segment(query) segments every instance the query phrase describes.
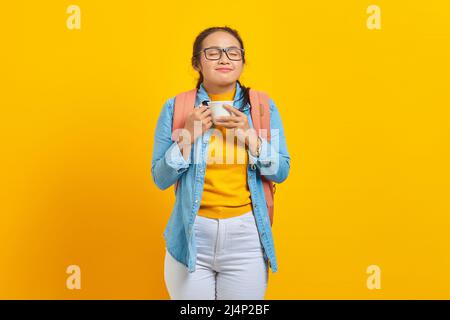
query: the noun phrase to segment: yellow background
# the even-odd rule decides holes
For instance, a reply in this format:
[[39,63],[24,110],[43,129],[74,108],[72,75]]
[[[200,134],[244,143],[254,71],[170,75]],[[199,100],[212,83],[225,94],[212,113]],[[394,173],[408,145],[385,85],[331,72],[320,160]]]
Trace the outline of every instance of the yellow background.
[[[266,299],[338,299],[450,298],[450,109],[450,6],[448,1],[198,1],[141,1],[35,1],[2,3],[0,14],[0,90],[2,153],[1,160],[0,215],[0,298],[45,299],[49,298],[76,299],[83,298],[168,299],[163,278],[164,244],[162,234],[174,201],[173,187],[161,192],[151,179],[151,156],[154,130],[161,107],[168,98],[195,85],[197,73],[189,66],[194,38],[204,28],[215,25],[228,25],[238,30],[244,41],[248,61],[241,79],[243,84],[269,93],[281,111],[291,158],[291,172],[286,182],[277,186],[273,229],[280,272],[270,275]],[[382,30],[368,30],[366,8],[373,3],[382,7]],[[81,290],[66,289],[66,267],[73,264],[81,266]],[[68,30],[66,8],[73,3],[81,7],[81,30]],[[366,269],[370,264],[381,267],[381,290],[368,290]]]

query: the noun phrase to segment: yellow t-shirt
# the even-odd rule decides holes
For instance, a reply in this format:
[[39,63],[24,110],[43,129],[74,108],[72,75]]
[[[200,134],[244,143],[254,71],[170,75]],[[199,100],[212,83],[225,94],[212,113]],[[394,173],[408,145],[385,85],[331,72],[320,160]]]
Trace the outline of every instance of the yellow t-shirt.
[[[208,152],[204,183],[204,187],[198,215],[210,218],[228,218],[241,215],[252,210],[251,194],[247,182],[247,177],[248,155],[245,146],[241,143],[237,143],[237,139],[235,136],[233,144],[227,141],[227,129],[221,126],[217,126],[213,125],[212,129],[220,130],[222,134],[222,139],[212,132]],[[208,94],[212,101],[226,100],[231,101],[234,99],[236,88],[234,90],[223,94]],[[234,156],[227,156],[227,151],[234,151]],[[229,129],[230,135],[234,129]]]

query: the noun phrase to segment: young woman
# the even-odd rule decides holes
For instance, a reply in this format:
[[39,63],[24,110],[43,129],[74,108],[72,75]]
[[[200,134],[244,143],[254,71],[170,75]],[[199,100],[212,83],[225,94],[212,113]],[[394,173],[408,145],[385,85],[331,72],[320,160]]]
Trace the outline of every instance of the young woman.
[[[188,133],[189,141],[172,140],[172,126],[175,96],[167,100],[160,114],[155,132],[152,162],[152,176],[156,185],[163,190],[178,182],[175,205],[164,232],[166,247],[164,270],[165,282],[171,299],[264,299],[267,283],[269,265],[274,273],[278,270],[274,245],[261,176],[279,184],[287,178],[291,165],[280,115],[274,101],[270,98],[270,120],[271,138],[269,142],[253,129],[250,110],[249,89],[240,83],[239,78],[243,70],[245,59],[243,42],[237,31],[228,27],[212,27],[201,32],[195,40],[193,48],[192,65],[199,74],[195,106],[186,119],[184,129]],[[213,119],[210,108],[203,104],[214,100],[233,101],[232,105],[224,106],[232,115]],[[227,150],[233,152],[232,161],[226,155]],[[227,140],[228,135],[233,135],[238,139]],[[239,135],[238,131],[248,133],[248,135]]]

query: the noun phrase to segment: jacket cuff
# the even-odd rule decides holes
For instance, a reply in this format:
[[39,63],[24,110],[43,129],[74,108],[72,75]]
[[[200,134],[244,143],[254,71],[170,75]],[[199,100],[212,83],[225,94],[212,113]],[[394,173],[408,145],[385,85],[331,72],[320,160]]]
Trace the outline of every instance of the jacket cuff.
[[260,145],[261,151],[259,157],[257,157],[251,154],[250,149],[248,149],[249,161],[250,164],[254,164],[258,166],[267,167],[271,166],[272,164],[275,160],[276,153],[275,151],[269,142],[265,139],[261,137],[260,136],[261,140],[261,147]]
[[182,154],[182,153],[179,146],[177,142],[175,141],[169,148],[166,152],[165,154],[165,158],[166,162],[171,168],[175,169],[178,173],[182,173],[184,171],[189,167],[191,155],[189,153],[188,161],[186,161]]

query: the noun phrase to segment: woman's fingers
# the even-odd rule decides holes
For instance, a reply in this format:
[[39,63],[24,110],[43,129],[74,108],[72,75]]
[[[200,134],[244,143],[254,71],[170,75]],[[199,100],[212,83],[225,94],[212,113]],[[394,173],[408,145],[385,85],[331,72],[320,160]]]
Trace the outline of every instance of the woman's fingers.
[[194,107],[194,111],[200,112],[205,110],[209,107],[204,105],[201,105],[197,106],[195,109]]
[[201,120],[203,124],[205,124],[211,121],[212,123],[212,118],[209,114],[208,116],[203,117]]
[[238,122],[217,122],[216,120],[215,124],[218,125],[222,126],[223,127],[232,129],[235,128],[239,128],[240,126]]
[[197,108],[196,107],[196,111],[195,109],[197,119],[198,119],[202,120],[208,116],[211,115],[211,111],[209,107],[207,106],[201,106]]
[[203,123],[207,130],[208,129],[212,126],[213,123],[211,118],[206,118],[208,119],[203,120]]
[[219,122],[241,122],[242,120],[241,121],[240,117],[232,116],[220,116],[215,118],[215,120]]
[[240,116],[242,113],[234,107],[226,104],[223,105],[225,109],[229,111],[234,115]]
[[194,112],[195,112],[200,115],[201,114],[207,111],[208,110],[209,110],[211,109],[207,106],[202,105],[196,108],[194,108]]
[[203,111],[200,116],[201,119],[203,119],[207,117],[210,117],[211,115],[211,111],[208,107],[207,110]]

